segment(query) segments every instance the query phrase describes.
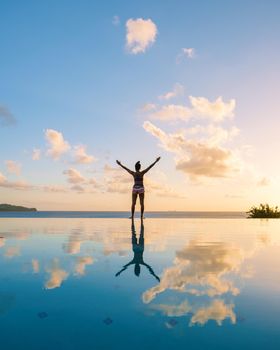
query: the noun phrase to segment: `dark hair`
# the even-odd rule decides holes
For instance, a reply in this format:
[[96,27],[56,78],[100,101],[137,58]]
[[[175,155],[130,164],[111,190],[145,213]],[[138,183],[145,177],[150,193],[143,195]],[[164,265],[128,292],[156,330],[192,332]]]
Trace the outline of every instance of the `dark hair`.
[[139,277],[140,273],[140,265],[139,264],[135,264],[134,271],[135,275]]
[[137,161],[135,164],[135,170],[138,171],[142,168],[141,167],[140,161]]

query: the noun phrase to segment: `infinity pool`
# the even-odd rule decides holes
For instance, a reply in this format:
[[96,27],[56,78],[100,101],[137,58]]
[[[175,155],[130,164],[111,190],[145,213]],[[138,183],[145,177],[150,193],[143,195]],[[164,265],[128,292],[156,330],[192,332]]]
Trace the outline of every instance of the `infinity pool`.
[[147,219],[142,226],[138,218],[132,226],[130,221],[125,219],[40,219],[0,218],[0,308],[1,350],[19,349],[38,350],[53,349],[134,349],[280,349],[280,220],[214,219]]

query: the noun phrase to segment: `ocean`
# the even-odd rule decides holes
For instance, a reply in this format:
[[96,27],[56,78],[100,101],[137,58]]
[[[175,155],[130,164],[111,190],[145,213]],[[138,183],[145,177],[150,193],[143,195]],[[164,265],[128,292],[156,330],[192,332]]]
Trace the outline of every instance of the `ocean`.
[[174,349],[210,350],[261,349],[280,350],[280,220],[245,220],[243,213],[183,212],[155,212],[146,214],[153,219],[131,221],[122,219],[128,216],[128,212],[36,212],[32,213],[1,213],[0,225],[0,309],[1,349],[6,350],[47,350],[54,349],[73,350],[104,349],[112,350]]

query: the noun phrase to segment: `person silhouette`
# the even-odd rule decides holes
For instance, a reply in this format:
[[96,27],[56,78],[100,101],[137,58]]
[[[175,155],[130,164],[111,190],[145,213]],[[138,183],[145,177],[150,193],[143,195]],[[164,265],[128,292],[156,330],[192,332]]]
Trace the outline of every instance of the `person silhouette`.
[[133,176],[134,180],[134,184],[132,190],[132,196],[131,215],[130,219],[134,219],[135,206],[136,204],[138,194],[139,195],[141,210],[141,219],[145,218],[144,217],[144,196],[145,192],[143,180],[144,176],[160,159],[160,157],[158,157],[151,165],[144,170],[141,171],[141,166],[140,161],[136,162],[135,167],[135,171],[133,171],[124,166],[119,160],[116,160],[116,163],[119,165],[124,169],[130,174]]
[[151,266],[144,262],[143,258],[144,248],[144,225],[142,220],[141,224],[139,241],[137,243],[137,240],[134,222],[132,219],[131,231],[132,237],[132,248],[134,255],[133,259],[130,262],[123,266],[123,268],[118,272],[117,272],[115,276],[117,277],[131,265],[135,265],[134,268],[134,274],[139,277],[140,275],[141,269],[141,265],[145,266],[148,270],[150,274],[156,278],[158,282],[160,282],[160,278],[155,274]]

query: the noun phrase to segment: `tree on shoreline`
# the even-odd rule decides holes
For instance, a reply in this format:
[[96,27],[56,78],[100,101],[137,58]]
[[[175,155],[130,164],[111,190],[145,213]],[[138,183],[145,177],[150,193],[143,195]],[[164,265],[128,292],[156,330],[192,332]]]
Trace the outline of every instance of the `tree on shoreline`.
[[257,208],[256,206],[252,206],[250,210],[246,212],[248,214],[248,218],[280,218],[280,211],[278,210],[278,206],[274,207],[271,206],[271,208],[267,203],[265,204],[260,204]]

